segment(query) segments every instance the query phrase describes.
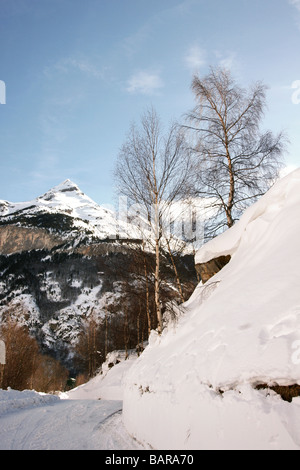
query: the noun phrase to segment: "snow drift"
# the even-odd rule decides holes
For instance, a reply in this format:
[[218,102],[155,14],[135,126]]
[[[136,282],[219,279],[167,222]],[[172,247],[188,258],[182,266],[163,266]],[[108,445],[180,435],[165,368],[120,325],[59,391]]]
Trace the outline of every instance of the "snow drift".
[[183,314],[174,325],[169,325],[160,338],[153,332],[148,347],[128,372],[125,383],[123,419],[128,431],[138,439],[158,449],[300,449],[300,397],[295,398],[290,402],[285,401],[276,393],[267,389],[256,389],[259,384],[287,386],[300,383],[300,248],[300,168],[276,183],[267,194],[247,210],[236,225],[201,248],[196,255],[195,263],[202,263],[222,255],[231,255],[231,261],[204,285],[200,283],[191,297],[183,306]]
[[79,399],[114,400],[123,401],[123,385],[124,379],[128,370],[136,360],[138,356],[136,352],[130,351],[128,358],[125,351],[113,351],[107,354],[106,360],[101,367],[101,373],[98,374],[86,383],[60,395],[63,399]]
[[0,389],[0,416],[5,413],[30,407],[44,406],[50,404],[56,403],[59,401],[59,397],[50,394],[40,393],[33,390],[29,390],[19,391],[8,388],[7,390]]

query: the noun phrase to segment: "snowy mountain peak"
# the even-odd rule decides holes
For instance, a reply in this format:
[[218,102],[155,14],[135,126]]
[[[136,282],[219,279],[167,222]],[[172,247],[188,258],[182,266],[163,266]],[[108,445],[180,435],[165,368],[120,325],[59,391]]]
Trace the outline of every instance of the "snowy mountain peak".
[[46,200],[50,200],[54,198],[57,194],[64,193],[73,193],[72,196],[79,195],[84,196],[84,194],[80,189],[77,184],[76,184],[69,179],[66,179],[66,180],[50,189],[46,193],[41,196],[37,198],[38,200],[42,199]]
[[117,216],[114,211],[103,207],[95,202],[88,196],[70,179],[66,180],[50,189],[44,194],[28,202],[12,203],[5,201],[0,201],[0,221],[2,225],[8,224],[23,225],[21,226],[31,227],[37,225],[42,228],[45,221],[46,227],[56,232],[62,230],[62,225],[58,223],[58,217],[63,220],[63,225],[64,229],[68,226],[68,230],[72,237],[80,232],[93,237],[101,239],[117,239],[117,234],[124,238],[130,238],[134,239],[138,238],[139,233],[136,227],[128,223],[123,223],[117,220]]

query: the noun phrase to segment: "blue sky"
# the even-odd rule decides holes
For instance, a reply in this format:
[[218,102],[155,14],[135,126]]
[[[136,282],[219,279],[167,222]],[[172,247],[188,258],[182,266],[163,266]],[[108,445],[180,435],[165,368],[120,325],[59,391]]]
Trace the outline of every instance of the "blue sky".
[[166,126],[173,120],[183,121],[184,114],[190,110],[194,103],[190,85],[194,73],[206,74],[210,65],[225,65],[230,68],[240,85],[246,87],[254,81],[261,80],[270,87],[267,93],[268,108],[262,126],[276,132],[285,129],[290,140],[286,162],[288,166],[300,166],[300,0],[150,0],[42,0],[0,0],[0,103],[3,99],[5,83],[5,104],[0,104],[0,199],[16,202],[29,200],[39,195],[68,178],[78,184],[83,191],[100,204],[111,204],[114,200],[113,166],[132,121],[137,121],[147,107],[154,106]]

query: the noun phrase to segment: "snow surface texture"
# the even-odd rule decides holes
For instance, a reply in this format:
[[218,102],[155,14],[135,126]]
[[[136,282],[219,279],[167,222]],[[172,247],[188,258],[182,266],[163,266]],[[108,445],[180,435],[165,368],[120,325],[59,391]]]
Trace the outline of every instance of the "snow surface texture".
[[4,390],[0,389],[0,416],[6,412],[26,408],[32,406],[39,406],[52,403],[59,401],[58,397],[53,395],[47,394],[38,393],[34,391],[30,390],[20,391],[13,390],[9,388],[8,390]]
[[207,261],[221,255],[232,255],[231,261],[216,275],[204,285],[200,283],[191,297],[184,305],[184,314],[159,337],[153,333],[149,345],[127,374],[125,383],[123,417],[126,428],[140,441],[145,442],[157,449],[300,449],[300,398],[294,398],[292,403],[285,402],[276,393],[254,389],[260,383],[285,385],[300,384],[300,270],[300,252],[299,248],[300,230],[300,168],[276,183],[272,189],[247,211],[235,226],[200,249],[196,256],[196,263]]
[[[48,395],[44,402],[39,404],[39,400],[34,396],[30,404],[29,391],[19,392],[19,397],[14,399],[14,404],[10,403],[10,408],[0,415],[1,424],[0,429],[0,450],[7,450],[123,450],[144,449],[128,435],[122,423],[122,402],[118,401],[86,400],[61,400],[54,396],[50,402]],[[15,391],[8,392],[15,395]]]
[[[122,399],[123,375],[131,366],[137,355],[130,354],[129,359],[125,360],[125,353],[117,351],[108,355],[107,360],[103,367],[103,373],[87,383],[67,393],[62,393],[58,396],[40,393],[30,390],[20,391],[10,390],[0,390],[0,450],[138,450],[146,449],[129,435],[122,422]],[[110,369],[107,365],[121,361]]]

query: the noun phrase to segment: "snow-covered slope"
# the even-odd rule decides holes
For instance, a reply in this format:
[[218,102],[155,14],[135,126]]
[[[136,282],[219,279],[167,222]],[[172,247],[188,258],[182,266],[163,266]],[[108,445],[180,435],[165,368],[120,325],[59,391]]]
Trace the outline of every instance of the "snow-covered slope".
[[175,449],[300,449],[300,397],[294,398],[290,404],[274,392],[256,389],[259,384],[287,386],[300,383],[300,251],[299,247],[300,231],[300,168],[278,182],[267,194],[245,212],[240,221],[232,228],[200,249],[196,256],[196,263],[201,263],[221,255],[232,255],[231,261],[216,275],[204,285],[200,284],[183,308],[184,313],[175,326],[169,326],[160,338],[153,334],[148,347],[127,374],[124,396],[124,421],[128,430],[140,440],[151,444],[154,448]]
[[86,383],[75,388],[67,392],[60,394],[61,398],[74,400],[78,399],[115,400],[123,401],[123,393],[124,379],[128,371],[138,357],[136,351],[130,351],[127,357],[125,351],[113,351],[107,354],[106,361],[102,364],[100,373]]

